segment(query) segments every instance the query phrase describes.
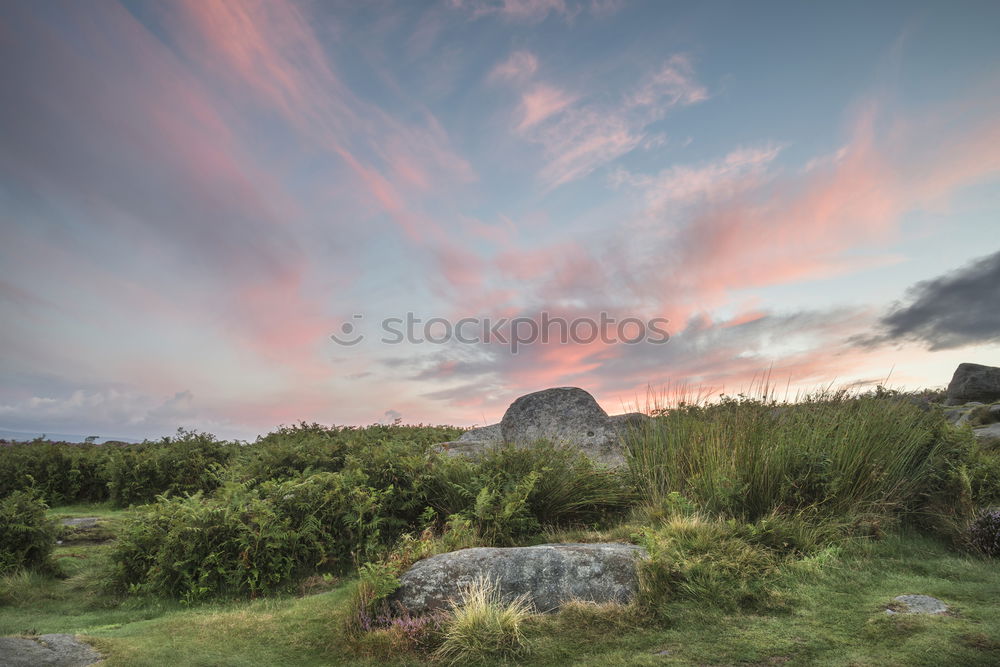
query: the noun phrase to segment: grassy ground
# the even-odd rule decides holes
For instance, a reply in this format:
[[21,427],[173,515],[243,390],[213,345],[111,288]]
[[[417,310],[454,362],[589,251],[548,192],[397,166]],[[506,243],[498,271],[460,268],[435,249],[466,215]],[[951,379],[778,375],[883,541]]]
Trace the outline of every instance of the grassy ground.
[[[1000,572],[995,561],[962,556],[932,540],[914,535],[890,535],[877,542],[861,542],[787,568],[781,579],[782,602],[766,613],[731,613],[690,602],[671,603],[665,620],[653,625],[638,625],[619,609],[579,607],[557,615],[532,618],[526,630],[531,650],[523,664],[552,665],[740,664],[837,665],[991,665],[1000,663]],[[114,599],[100,592],[99,570],[109,548],[106,544],[82,543],[59,546],[54,553],[64,578],[35,574],[13,575],[0,580],[0,634],[65,632],[81,634],[108,656],[107,667],[151,665],[234,665],[422,664],[427,658],[394,645],[391,638],[377,633],[360,641],[347,639],[341,628],[355,584],[351,579],[319,594],[192,606],[150,598]],[[887,616],[884,609],[895,595],[924,592],[951,603],[954,614],[941,617]],[[53,508],[54,517],[101,516],[109,527],[122,515],[104,505]]]

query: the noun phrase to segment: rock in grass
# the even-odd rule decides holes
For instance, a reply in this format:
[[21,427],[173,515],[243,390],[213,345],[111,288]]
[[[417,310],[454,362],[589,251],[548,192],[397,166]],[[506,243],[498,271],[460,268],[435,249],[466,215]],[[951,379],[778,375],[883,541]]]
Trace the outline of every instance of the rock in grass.
[[525,593],[536,610],[542,612],[556,611],[563,603],[573,600],[627,603],[634,596],[637,585],[636,559],[646,557],[645,550],[635,545],[619,543],[598,543],[594,544],[550,544],[527,547],[497,548],[470,548],[431,557],[416,563],[400,578],[401,585],[392,598],[394,604],[412,614],[423,614],[450,608],[450,600],[458,600],[462,590],[482,576],[496,582],[502,600],[511,601]]
[[0,637],[0,664],[4,667],[82,667],[99,662],[103,657],[90,646],[77,640],[72,634],[46,634],[36,637]]
[[983,440],[996,438],[1000,438],[1000,423],[995,423],[984,427],[978,428],[974,428],[973,432],[977,439],[983,439]]
[[893,607],[886,610],[886,614],[911,614],[934,615],[944,614],[948,612],[949,606],[939,599],[927,595],[917,594],[898,595],[893,601]]
[[64,526],[87,527],[96,526],[99,520],[99,517],[80,517],[78,518],[66,518],[61,520],[61,524]]
[[948,404],[956,405],[974,401],[981,401],[989,403],[1000,399],[1000,367],[994,367],[971,363],[963,363],[958,366],[948,387],[947,392]]
[[541,440],[578,449],[595,461],[610,466],[618,466],[624,463],[622,440],[630,428],[637,428],[649,419],[645,414],[637,413],[609,416],[588,392],[575,386],[548,389],[521,396],[509,406],[500,423],[468,431],[457,440],[439,445],[440,450],[446,453],[476,457],[491,448],[501,445],[528,446]]

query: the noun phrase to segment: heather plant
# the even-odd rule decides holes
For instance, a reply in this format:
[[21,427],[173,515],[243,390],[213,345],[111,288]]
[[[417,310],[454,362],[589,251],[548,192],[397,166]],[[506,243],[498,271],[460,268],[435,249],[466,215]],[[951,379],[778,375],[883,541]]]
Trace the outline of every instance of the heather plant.
[[969,530],[969,542],[977,549],[989,557],[1000,558],[1000,509],[992,509],[982,512],[972,523]]
[[55,540],[56,528],[46,515],[47,506],[35,491],[16,491],[0,499],[0,576],[27,568],[34,569],[42,568],[47,565]]

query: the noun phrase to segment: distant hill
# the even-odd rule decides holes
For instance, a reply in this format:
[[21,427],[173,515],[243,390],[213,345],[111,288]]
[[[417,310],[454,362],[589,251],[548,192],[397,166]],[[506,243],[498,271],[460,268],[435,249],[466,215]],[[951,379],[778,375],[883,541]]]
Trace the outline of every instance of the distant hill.
[[[85,442],[88,436],[72,434],[29,432],[23,432],[0,429],[0,440],[19,441],[30,441],[39,437],[43,437],[48,440],[81,443]],[[99,437],[94,442],[101,443],[112,441],[135,443],[140,441],[135,439],[116,437]]]

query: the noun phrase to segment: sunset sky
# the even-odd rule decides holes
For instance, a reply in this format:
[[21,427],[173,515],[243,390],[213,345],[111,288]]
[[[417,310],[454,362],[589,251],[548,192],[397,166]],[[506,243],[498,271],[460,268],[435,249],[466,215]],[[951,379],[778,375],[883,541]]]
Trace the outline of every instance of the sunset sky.
[[[789,392],[883,381],[899,387],[945,386],[958,362],[1000,363],[1000,2],[679,2],[627,0],[443,0],[435,2],[236,0],[40,2],[7,0],[0,13],[0,430],[137,438],[166,436],[181,426],[244,439],[299,420],[348,425],[390,421],[476,425],[495,422],[517,395],[552,386],[584,386],[612,413],[670,387],[707,395],[745,390],[764,373]],[[411,312],[420,317],[613,317],[668,318],[667,344],[535,344],[513,353],[503,344],[386,344],[377,339],[378,321]],[[349,322],[365,340],[343,347],[330,338]]]

